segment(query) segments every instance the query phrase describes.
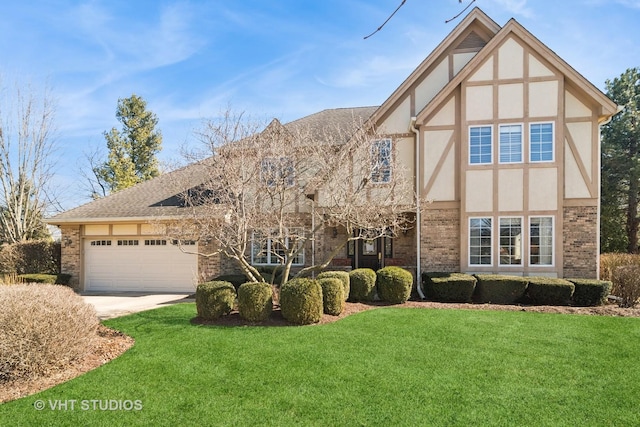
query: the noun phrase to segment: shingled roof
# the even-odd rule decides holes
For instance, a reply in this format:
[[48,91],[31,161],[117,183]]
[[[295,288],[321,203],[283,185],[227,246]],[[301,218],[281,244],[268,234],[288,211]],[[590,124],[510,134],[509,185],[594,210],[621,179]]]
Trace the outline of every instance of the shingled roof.
[[[152,219],[165,219],[179,217],[188,213],[181,204],[178,195],[202,183],[198,171],[200,164],[193,164],[134,186],[59,214],[46,221],[52,225],[122,221],[146,221]],[[339,129],[348,129],[354,122],[363,123],[376,111],[378,107],[358,107],[348,108],[328,109],[296,120],[283,125],[292,131],[306,129],[315,134],[322,134],[328,130]]]

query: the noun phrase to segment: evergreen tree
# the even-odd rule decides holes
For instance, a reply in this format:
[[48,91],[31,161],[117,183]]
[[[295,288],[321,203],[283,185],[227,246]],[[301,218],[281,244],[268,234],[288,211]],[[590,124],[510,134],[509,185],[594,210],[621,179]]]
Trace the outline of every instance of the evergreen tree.
[[602,206],[601,235],[603,251],[626,251],[630,253],[638,253],[638,233],[640,222],[638,214],[640,183],[640,71],[637,67],[625,71],[620,77],[606,81],[607,94],[614,102],[623,107],[623,111],[613,117],[610,123],[603,127],[602,132],[603,141],[602,150]]
[[[158,119],[154,113],[146,109],[146,101],[133,93],[129,98],[119,99],[116,116],[122,127],[121,132],[114,128],[104,134],[109,152],[107,160],[103,164],[92,167],[93,172],[104,194],[121,190],[160,175],[156,154],[161,150],[162,138],[160,131],[156,129]],[[94,190],[94,197],[98,196]]]

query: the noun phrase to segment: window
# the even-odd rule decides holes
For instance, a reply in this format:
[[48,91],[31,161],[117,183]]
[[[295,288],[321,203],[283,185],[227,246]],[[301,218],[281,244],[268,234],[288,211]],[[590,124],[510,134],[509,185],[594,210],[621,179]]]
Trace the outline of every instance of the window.
[[261,180],[269,187],[283,186],[290,187],[294,185],[294,170],[293,161],[287,157],[282,157],[278,158],[266,158],[261,161]]
[[[296,239],[292,238],[285,238],[285,246],[270,237],[266,237],[259,233],[254,231],[252,238],[252,243],[251,260],[253,265],[277,265],[284,264],[285,251],[290,244],[296,244]],[[296,255],[293,260],[292,265],[304,265],[304,249],[301,249]]]
[[522,125],[501,125],[499,128],[499,163],[518,163],[522,162]]
[[469,148],[469,164],[488,164],[492,163],[492,126],[481,126],[479,127],[470,127]]
[[156,239],[149,239],[144,241],[145,246],[165,246],[167,245],[167,241],[166,240]]
[[469,229],[469,265],[492,265],[492,218],[470,218]]
[[111,240],[97,240],[95,241],[91,241],[90,245],[93,246],[111,246],[112,243]]
[[371,173],[371,180],[375,183],[388,183],[391,181],[392,163],[392,143],[391,139],[374,140],[371,147],[371,160],[372,164]]
[[173,240],[172,240],[171,244],[176,246],[180,245],[181,246],[194,246],[196,245],[196,241],[194,240],[179,240],[175,239]]
[[553,131],[553,123],[539,123],[530,125],[530,162],[550,162],[554,161],[554,146],[553,142],[554,138]]
[[530,217],[530,265],[544,265],[548,266],[553,265],[553,217]]
[[499,254],[500,265],[522,265],[522,218],[499,218],[500,228]]
[[139,245],[139,241],[137,240],[118,240],[117,243],[118,246],[137,246]]

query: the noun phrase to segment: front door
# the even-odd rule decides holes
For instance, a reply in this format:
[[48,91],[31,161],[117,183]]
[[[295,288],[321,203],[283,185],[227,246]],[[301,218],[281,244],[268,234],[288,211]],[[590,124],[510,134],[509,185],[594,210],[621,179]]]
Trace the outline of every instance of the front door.
[[364,239],[357,240],[357,253],[354,259],[354,263],[353,268],[370,268],[374,270],[380,269],[382,265],[383,238],[366,240]]

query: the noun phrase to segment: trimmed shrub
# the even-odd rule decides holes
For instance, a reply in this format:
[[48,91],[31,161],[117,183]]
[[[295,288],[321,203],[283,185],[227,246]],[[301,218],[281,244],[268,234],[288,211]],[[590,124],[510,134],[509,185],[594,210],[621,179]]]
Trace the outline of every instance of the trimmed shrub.
[[99,322],[94,308],[66,286],[45,285],[24,285],[0,286],[0,378],[0,382],[20,378],[36,378],[54,368],[62,367],[85,356],[92,348]]
[[515,276],[479,274],[475,276],[477,281],[473,298],[474,302],[483,303],[506,304],[513,304],[524,296],[528,283],[527,278]]
[[343,285],[343,290],[345,302],[349,298],[350,290],[350,277],[348,272],[344,271],[327,271],[320,273],[317,277],[317,279],[330,278],[335,278],[340,279]]
[[263,282],[251,282],[242,284],[238,289],[238,309],[240,316],[249,321],[255,322],[259,322],[267,319],[272,312],[273,306],[273,292],[270,284]]
[[604,281],[592,279],[566,279],[573,283],[575,287],[573,295],[573,306],[594,306],[603,305],[607,302],[607,297],[611,291],[612,283],[609,281]]
[[66,274],[23,274],[18,276],[18,279],[25,283],[38,283],[53,284],[68,285],[72,275]]
[[323,304],[322,289],[316,280],[305,278],[295,278],[282,285],[280,292],[280,306],[283,317],[288,321],[295,324],[302,325],[316,323],[321,320],[323,313]]
[[529,283],[526,294],[532,303],[536,305],[569,305],[575,288],[574,284],[564,279],[543,277],[528,277]]
[[324,278],[318,278],[318,282],[322,288],[323,308],[324,313],[337,316],[343,311],[345,305],[344,290],[343,283],[340,279],[333,277],[326,277]]
[[227,274],[225,275],[221,275],[214,278],[211,282],[216,282],[221,281],[228,282],[232,284],[236,290],[243,284],[247,282],[247,277],[242,274]]
[[378,294],[381,300],[394,304],[401,304],[407,301],[411,293],[413,282],[413,277],[410,272],[402,268],[394,266],[388,266],[377,271],[377,279],[376,283]]
[[613,286],[613,294],[620,298],[618,305],[621,307],[630,308],[635,307],[640,299],[640,266],[634,265],[618,266],[613,272],[612,278]]
[[236,297],[236,292],[234,287],[231,283],[224,281],[212,281],[199,284],[196,289],[196,303],[197,313],[200,318],[207,320],[213,320],[230,313],[234,305]]
[[374,300],[376,292],[376,288],[375,286],[377,277],[374,270],[367,268],[359,268],[349,272],[350,288],[349,301],[357,302],[361,301],[365,302]]
[[461,273],[446,273],[431,272],[424,273],[422,279],[423,289],[426,297],[434,301],[447,302],[470,302],[476,285],[476,278],[470,275]]

